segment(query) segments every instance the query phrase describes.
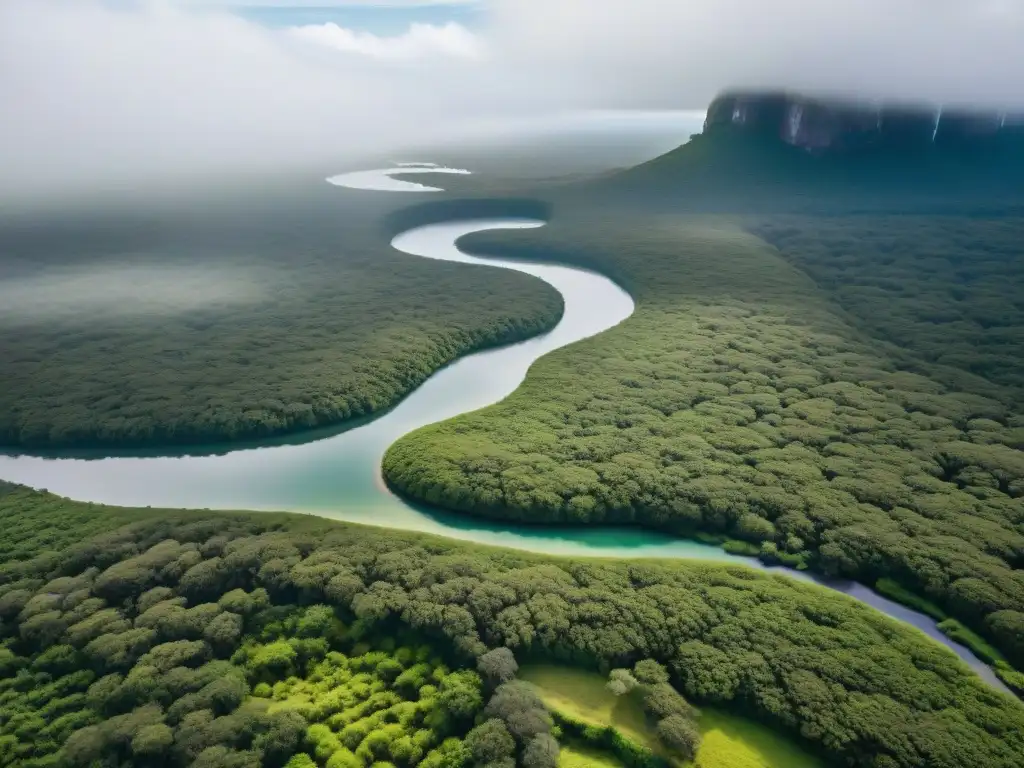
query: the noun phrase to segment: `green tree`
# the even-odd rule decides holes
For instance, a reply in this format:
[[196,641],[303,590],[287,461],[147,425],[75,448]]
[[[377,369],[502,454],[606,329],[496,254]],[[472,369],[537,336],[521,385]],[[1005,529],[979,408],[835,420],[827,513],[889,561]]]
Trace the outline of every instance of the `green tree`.
[[514,655],[510,649],[503,647],[491,650],[481,655],[477,661],[477,668],[484,681],[492,688],[513,679],[518,671],[518,666]]
[[475,672],[467,670],[446,675],[441,682],[439,699],[445,708],[454,716],[458,718],[470,718],[480,709],[483,703],[481,692],[481,683],[479,675]]
[[606,686],[611,693],[616,696],[621,696],[629,693],[637,687],[639,683],[632,673],[626,669],[612,669],[609,675],[609,681]]
[[557,741],[549,733],[542,733],[535,736],[526,744],[522,758],[523,768],[556,768],[559,759],[560,749]]
[[683,760],[689,761],[695,758],[701,742],[701,735],[696,725],[692,720],[680,715],[672,715],[660,721],[657,726],[657,734],[659,739],[674,755]]
[[475,765],[481,766],[515,755],[515,741],[502,720],[497,718],[491,718],[471,730],[466,736],[465,744],[469,751]]

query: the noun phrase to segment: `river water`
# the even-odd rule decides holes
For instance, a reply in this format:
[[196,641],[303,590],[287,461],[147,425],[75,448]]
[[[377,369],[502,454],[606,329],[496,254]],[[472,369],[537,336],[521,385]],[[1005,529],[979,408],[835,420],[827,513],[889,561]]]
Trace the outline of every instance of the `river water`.
[[[484,219],[425,225],[394,237],[391,246],[409,255],[525,272],[549,283],[564,296],[564,317],[552,331],[523,342],[469,355],[438,371],[390,412],[353,428],[320,431],[251,446],[206,447],[161,455],[48,457],[19,455],[0,455],[0,477],[75,499],[116,505],[304,512],[333,519],[444,535],[451,538],[557,555],[714,560],[764,568],[758,561],[728,554],[719,547],[636,529],[589,527],[537,527],[481,520],[415,505],[393,495],[381,480],[380,463],[386,449],[400,437],[423,426],[490,405],[510,395],[524,379],[530,364],[545,354],[613,327],[633,314],[633,299],[611,280],[594,272],[569,266],[474,257],[456,248],[458,238],[482,230],[543,227],[543,221],[515,219]],[[822,580],[784,567],[770,569],[803,580],[812,580],[845,593],[893,617],[913,625],[960,656],[988,682],[1005,690],[989,667],[939,631],[931,618],[888,600],[855,582]],[[354,178],[332,177],[331,183],[363,189],[396,190],[391,174],[410,171],[406,167],[376,172],[359,172]],[[431,188],[413,183],[401,191],[427,191]]]
[[428,163],[414,163],[407,162],[398,164],[395,168],[364,171],[354,171],[327,178],[327,182],[334,185],[351,189],[394,192],[444,192],[443,188],[416,183],[403,178],[393,178],[398,175],[405,176],[412,174],[454,174],[465,175],[470,173],[470,170],[451,168]]

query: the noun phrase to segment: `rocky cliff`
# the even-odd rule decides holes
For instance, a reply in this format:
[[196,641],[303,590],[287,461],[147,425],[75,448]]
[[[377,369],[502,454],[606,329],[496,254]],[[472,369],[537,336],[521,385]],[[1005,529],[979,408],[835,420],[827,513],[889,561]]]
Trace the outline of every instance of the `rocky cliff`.
[[785,92],[739,92],[722,93],[709,108],[703,132],[710,134],[727,127],[764,137],[771,137],[814,154],[833,154],[875,149],[910,151],[937,148],[953,151],[970,151],[1009,146],[1024,148],[1024,115],[1008,115],[1003,112],[940,107],[931,105],[885,103],[814,97]]
[[614,196],[618,203],[654,210],[687,211],[825,212],[834,213],[881,211],[927,212],[946,211],[987,213],[1024,210],[1024,114],[909,103],[878,103],[852,99],[822,98],[786,92],[736,92],[720,95],[709,107],[703,132],[677,148],[640,165],[586,183],[586,193]]

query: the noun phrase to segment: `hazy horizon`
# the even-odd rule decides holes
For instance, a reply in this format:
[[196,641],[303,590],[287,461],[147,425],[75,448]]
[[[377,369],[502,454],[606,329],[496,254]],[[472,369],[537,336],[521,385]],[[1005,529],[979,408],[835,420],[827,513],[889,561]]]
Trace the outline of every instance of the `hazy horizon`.
[[0,7],[0,87],[7,96],[7,119],[0,126],[1,200],[69,193],[154,178],[283,169],[331,162],[324,172],[405,147],[488,139],[516,125],[540,125],[579,112],[607,110],[703,110],[716,92],[729,87],[776,87],[1024,109],[1017,76],[1024,68],[1024,5],[1008,1],[845,0],[825,6],[806,0],[707,0],[669,6],[656,0],[584,2],[580,0],[438,0],[373,0],[218,2],[211,0],[10,0]]

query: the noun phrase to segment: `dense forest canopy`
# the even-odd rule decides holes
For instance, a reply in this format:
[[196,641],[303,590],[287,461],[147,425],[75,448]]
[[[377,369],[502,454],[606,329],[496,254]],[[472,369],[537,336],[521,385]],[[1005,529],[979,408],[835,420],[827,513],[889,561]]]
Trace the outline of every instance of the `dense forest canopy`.
[[[300,516],[115,509],[69,501],[15,485],[0,485],[0,535],[10,556],[0,568],[0,757],[8,765],[312,766],[423,766],[550,765],[552,724],[514,680],[514,657],[544,658],[608,672],[625,686],[644,685],[666,734],[680,748],[691,736],[679,696],[738,709],[798,736],[836,764],[880,768],[1020,768],[1024,763],[1024,704],[985,685],[955,656],[914,630],[830,590],[743,568],[705,564],[551,558]],[[48,542],[33,522],[57,515],[81,522],[83,541],[68,545],[69,530]]]
[[[873,336],[895,343],[926,360],[974,373],[1011,390],[1017,407],[1024,405],[1024,290],[1024,217],[905,216],[809,217],[779,217],[750,224],[752,229],[779,249],[782,255],[807,274]],[[1024,431],[1017,430],[1014,447],[1024,447]]]
[[[744,540],[765,559],[853,577],[870,584],[885,576],[934,601],[994,642],[1017,666],[1024,664],[1024,425],[1012,381],[1020,361],[1003,356],[1009,372],[987,378],[951,365],[969,354],[971,337],[949,333],[945,356],[937,363],[867,334],[810,279],[769,245],[726,218],[630,215],[594,217],[565,206],[545,231],[472,235],[466,243],[476,251],[505,256],[554,257],[594,268],[619,280],[638,301],[635,315],[613,330],[540,359],[518,392],[495,406],[420,430],[398,441],[385,456],[385,476],[395,488],[418,499],[474,514],[533,522],[641,524],[683,534],[706,531]],[[992,234],[998,251],[1018,222],[987,226],[967,221],[966,239]],[[995,259],[983,266],[989,286],[997,279]],[[966,220],[954,219],[935,225],[946,233]]]
[[421,259],[394,251],[380,228],[383,215],[397,204],[363,203],[324,183],[306,181],[301,195],[284,190],[255,199],[237,195],[226,203],[197,202],[186,208],[148,209],[134,216],[108,217],[99,214],[33,225],[0,221],[0,445],[23,448],[118,447],[222,442],[330,425],[387,409],[443,365],[471,350],[530,337],[555,324],[563,308],[557,291],[524,274]]

